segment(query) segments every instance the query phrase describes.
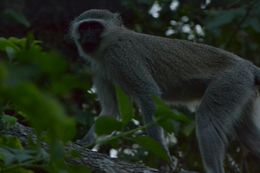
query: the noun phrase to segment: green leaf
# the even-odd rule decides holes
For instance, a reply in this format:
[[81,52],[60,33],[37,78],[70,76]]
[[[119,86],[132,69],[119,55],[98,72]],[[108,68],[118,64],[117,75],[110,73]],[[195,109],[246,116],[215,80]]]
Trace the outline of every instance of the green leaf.
[[0,161],[4,163],[4,165],[11,165],[16,159],[16,158],[15,154],[8,149],[6,148],[1,148],[0,146]]
[[16,137],[7,135],[3,135],[1,136],[0,137],[0,146],[6,146],[18,149],[22,149],[23,148],[21,143],[19,139]]
[[5,166],[11,166],[14,164],[21,163],[23,163],[25,167],[27,163],[30,165],[34,162],[36,163],[41,161],[43,164],[43,162],[47,162],[49,158],[43,150],[29,150],[19,149],[15,149],[8,147],[0,147],[0,161],[2,161],[3,162]]
[[[33,171],[20,167],[15,167],[15,168],[7,170],[8,171],[4,171],[4,173],[33,173]],[[1,172],[1,168],[0,170]]]
[[34,34],[30,32],[30,33],[27,34],[26,39],[25,45],[25,49],[34,49],[41,50],[41,47],[38,45],[43,42],[39,41],[40,40],[35,40],[35,38]]
[[70,164],[66,165],[66,170],[67,170],[71,173],[91,173],[90,169],[86,167],[88,166],[85,165],[81,165],[83,166],[77,165],[73,165],[71,164],[69,165]]
[[21,111],[25,114],[29,121],[32,125],[38,132],[47,131],[50,139],[54,141],[60,139],[66,141],[70,139],[74,136],[75,130],[75,124],[74,120],[66,115],[63,109],[57,100],[50,96],[41,92],[41,91],[32,84],[28,83],[25,83],[18,85],[14,88],[10,88],[9,92],[11,95],[12,100]]
[[112,117],[106,116],[102,116],[98,118],[96,122],[95,127],[96,129],[95,130],[98,135],[103,135],[112,133],[114,131],[121,131],[123,126],[122,122],[121,122],[117,120]]
[[8,58],[10,59],[8,60],[10,60],[14,59],[15,55],[16,52],[14,48],[10,47],[6,47],[5,50],[6,53]]
[[0,87],[2,83],[7,77],[8,73],[6,67],[5,68],[4,64],[1,63],[0,66]]
[[[14,167],[14,168],[4,171],[4,173],[35,173],[33,171],[20,167]],[[1,168],[0,170],[1,172]]]
[[10,128],[10,127],[14,126],[17,120],[15,117],[4,114],[0,116],[0,119],[3,124],[6,128]]
[[192,123],[188,124],[183,128],[182,129],[182,133],[183,131],[184,135],[188,137],[191,136],[192,132],[193,133],[195,129],[195,122],[190,122]]
[[134,139],[135,142],[142,146],[149,151],[160,158],[166,161],[170,161],[169,160],[168,156],[166,152],[160,143],[151,138],[147,136],[139,136]]
[[[33,34],[29,33],[27,36],[27,38],[21,38],[11,37],[7,39],[2,37],[0,37],[0,51],[1,51],[5,52],[7,56],[15,56],[18,51],[32,50],[40,52],[41,51],[41,47],[39,45],[40,41],[36,40],[34,40],[34,38]],[[31,57],[26,57],[29,58],[33,58]]]
[[157,110],[155,115],[157,115],[155,116],[160,118],[158,119],[169,119],[167,120],[171,119],[179,122],[188,123],[192,121],[188,118],[188,117],[183,114],[179,113],[176,113],[172,110],[160,99],[155,97],[154,100],[156,102]]
[[86,76],[81,76],[73,74],[65,74],[61,76],[57,79],[58,80],[53,81],[51,86],[50,87],[51,91],[56,94],[61,95],[67,94],[67,93],[71,92],[72,89],[85,88],[83,89],[90,88],[88,81],[86,80]]
[[35,49],[25,50],[26,49],[19,51],[19,53],[17,55],[17,59],[25,64],[29,64],[36,67],[42,72],[47,74],[51,77],[58,76],[60,77],[60,75],[64,74],[64,73],[67,68],[67,64],[65,60],[60,57],[57,53],[51,52],[47,53],[40,50],[36,47]]
[[30,23],[27,19],[22,13],[15,11],[11,9],[8,9],[4,11],[3,14],[5,17],[13,20],[20,24],[21,24],[26,27],[29,28],[31,24]]
[[129,123],[133,117],[134,113],[133,103],[131,101],[129,97],[125,94],[121,88],[117,87],[116,89],[117,95],[117,99],[119,107],[119,111],[122,118],[122,122],[125,124]]
[[16,50],[20,49],[19,48],[14,42],[9,39],[8,39],[1,37],[0,38],[0,51],[7,53],[5,52],[8,47],[11,48],[15,49]]

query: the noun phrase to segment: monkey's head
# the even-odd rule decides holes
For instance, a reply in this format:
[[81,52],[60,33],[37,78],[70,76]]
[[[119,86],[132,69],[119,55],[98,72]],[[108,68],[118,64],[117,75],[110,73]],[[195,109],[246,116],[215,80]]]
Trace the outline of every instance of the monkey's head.
[[75,42],[79,50],[80,54],[84,57],[84,53],[89,55],[97,50],[102,39],[102,35],[113,28],[122,26],[122,21],[120,15],[116,13],[111,13],[110,11],[106,10],[93,9],[91,10],[86,11],[72,21],[70,30],[70,34],[72,38]]

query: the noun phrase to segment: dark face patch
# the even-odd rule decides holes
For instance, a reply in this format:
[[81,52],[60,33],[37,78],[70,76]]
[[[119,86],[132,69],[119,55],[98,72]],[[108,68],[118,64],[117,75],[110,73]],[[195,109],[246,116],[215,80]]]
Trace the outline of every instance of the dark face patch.
[[92,53],[96,51],[97,50],[101,40],[101,35],[104,30],[104,26],[99,22],[95,21],[89,21],[81,23],[78,27],[78,30],[80,37],[79,41],[83,49],[86,53]]

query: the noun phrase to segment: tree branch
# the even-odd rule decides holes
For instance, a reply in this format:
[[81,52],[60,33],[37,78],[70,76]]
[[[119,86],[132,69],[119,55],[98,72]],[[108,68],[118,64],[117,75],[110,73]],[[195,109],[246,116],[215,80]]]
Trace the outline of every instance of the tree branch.
[[[121,161],[120,160],[111,158],[107,155],[92,151],[79,144],[73,143],[69,144],[65,146],[65,151],[68,152],[73,151],[77,151],[79,155],[76,157],[72,157],[65,160],[69,164],[86,166],[92,169],[93,172],[110,173],[155,173],[160,172],[156,169],[150,168],[145,166],[132,163],[129,163]],[[33,141],[35,141],[38,139],[34,133],[32,128],[24,126],[24,125],[17,123],[15,123],[17,124],[13,127],[9,129],[1,130],[1,134],[11,135],[16,137],[20,139],[20,140],[24,146],[27,146],[29,140],[27,139],[32,138]],[[42,147],[47,151],[49,147],[48,147],[47,143],[42,143]]]

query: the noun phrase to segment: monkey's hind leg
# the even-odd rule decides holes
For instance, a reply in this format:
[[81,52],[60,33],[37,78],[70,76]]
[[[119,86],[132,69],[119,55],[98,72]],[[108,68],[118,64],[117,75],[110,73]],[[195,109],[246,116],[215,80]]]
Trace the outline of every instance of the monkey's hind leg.
[[234,68],[232,71],[224,72],[216,77],[215,80],[210,83],[202,99],[202,101],[197,112],[196,119],[197,124],[196,129],[200,150],[204,166],[207,173],[224,173],[223,163],[225,155],[225,149],[228,142],[228,137],[235,135],[235,126],[239,121],[241,117],[243,108],[253,94],[254,90],[254,77],[251,72],[246,68],[241,69],[241,68]]
[[259,109],[260,103],[260,98],[258,94],[259,91],[255,90],[255,93],[245,107],[243,111],[243,116],[241,122],[242,123],[237,124],[236,128],[237,134],[242,144],[244,144],[251,153],[256,156],[260,159],[260,107]]

